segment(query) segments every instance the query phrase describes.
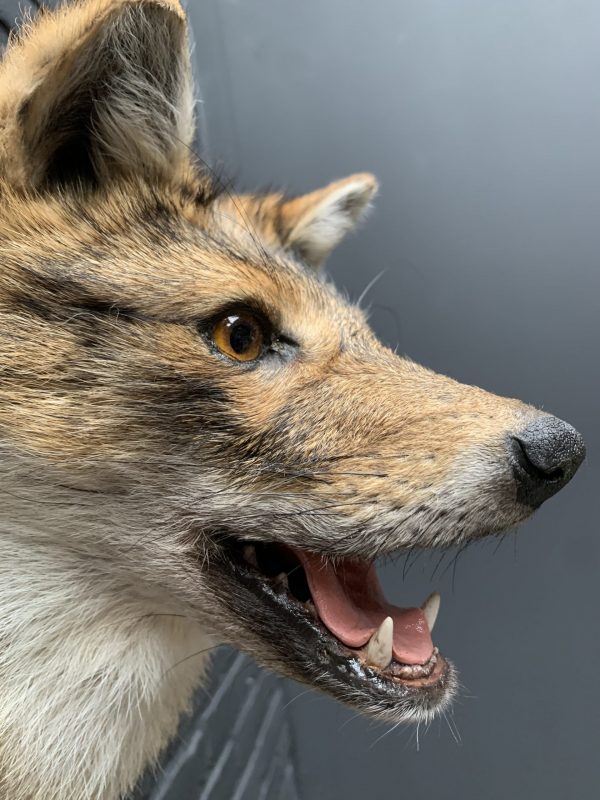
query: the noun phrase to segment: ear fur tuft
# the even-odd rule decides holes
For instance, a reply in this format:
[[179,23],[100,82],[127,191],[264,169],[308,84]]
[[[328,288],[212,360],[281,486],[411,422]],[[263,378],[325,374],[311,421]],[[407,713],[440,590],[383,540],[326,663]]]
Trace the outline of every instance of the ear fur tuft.
[[309,194],[284,202],[280,210],[283,232],[283,245],[297,253],[306,263],[314,267],[319,267],[348,232],[354,228],[358,221],[365,213],[378,188],[377,182],[374,176],[367,173],[363,173],[350,176]]

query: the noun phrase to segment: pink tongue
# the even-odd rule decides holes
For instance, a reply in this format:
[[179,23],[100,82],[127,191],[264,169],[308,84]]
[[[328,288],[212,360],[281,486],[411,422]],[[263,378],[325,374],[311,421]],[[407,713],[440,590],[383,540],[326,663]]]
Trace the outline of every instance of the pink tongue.
[[380,586],[374,565],[346,559],[334,566],[317,555],[294,548],[294,552],[304,567],[312,597],[321,621],[333,634],[349,647],[358,648],[366,644],[386,616],[391,616],[394,622],[393,655],[397,661],[407,664],[424,664],[433,653],[433,646],[427,623],[421,609],[415,608],[402,609],[388,603]]

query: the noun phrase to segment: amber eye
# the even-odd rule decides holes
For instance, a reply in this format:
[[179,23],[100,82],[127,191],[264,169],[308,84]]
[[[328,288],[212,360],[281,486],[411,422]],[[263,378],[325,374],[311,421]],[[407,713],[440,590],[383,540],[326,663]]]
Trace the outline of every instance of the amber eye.
[[260,356],[263,350],[265,337],[262,324],[249,313],[234,313],[219,320],[215,325],[212,331],[212,338],[215,345],[221,353],[235,360],[244,362],[254,360]]

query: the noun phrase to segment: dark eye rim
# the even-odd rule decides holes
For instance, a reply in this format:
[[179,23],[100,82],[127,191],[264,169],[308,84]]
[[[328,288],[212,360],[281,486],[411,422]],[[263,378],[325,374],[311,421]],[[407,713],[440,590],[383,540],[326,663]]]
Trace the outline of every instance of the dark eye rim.
[[[299,344],[290,337],[278,332],[268,316],[261,308],[247,303],[239,302],[224,306],[204,319],[197,322],[195,326],[206,342],[212,354],[224,361],[241,369],[251,369],[255,367],[269,355],[282,355],[298,349]],[[244,361],[239,361],[222,352],[215,342],[213,337],[216,325],[224,319],[235,315],[248,316],[256,320],[261,330],[263,337],[263,346],[257,358]]]

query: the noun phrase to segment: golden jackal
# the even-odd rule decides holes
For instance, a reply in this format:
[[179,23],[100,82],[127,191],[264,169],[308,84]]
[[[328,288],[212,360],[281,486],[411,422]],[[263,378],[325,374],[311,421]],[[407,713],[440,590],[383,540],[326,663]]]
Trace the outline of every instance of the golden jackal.
[[0,795],[11,800],[113,800],[129,789],[166,744],[203,673],[204,658],[187,658],[220,642],[232,642],[269,667],[325,691],[358,709],[390,722],[426,718],[448,705],[456,688],[455,672],[430,639],[440,597],[434,595],[419,608],[396,608],[382,594],[373,564],[378,556],[402,549],[447,546],[506,529],[518,522],[572,478],[585,453],[580,435],[567,424],[525,405],[440,376],[394,354],[375,339],[361,311],[338,295],[319,267],[367,207],[377,188],[373,176],[357,174],[302,197],[225,193],[192,154],[193,102],[184,13],[176,0],[88,0],[42,16],[11,42],[0,69],[0,487]]

